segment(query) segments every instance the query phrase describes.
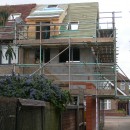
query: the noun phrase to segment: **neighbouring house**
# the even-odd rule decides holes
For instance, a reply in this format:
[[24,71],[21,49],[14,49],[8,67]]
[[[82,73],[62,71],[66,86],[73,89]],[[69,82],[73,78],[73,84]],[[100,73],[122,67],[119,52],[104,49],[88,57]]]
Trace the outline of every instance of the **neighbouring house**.
[[[110,26],[108,29],[108,22],[101,22],[100,20],[105,18],[107,14],[102,12],[100,17],[98,2],[91,2],[89,3],[81,3],[50,5],[37,5],[33,4],[29,5],[17,5],[16,7],[22,8],[21,11],[17,10],[17,14],[19,17],[14,21],[15,25],[14,32],[14,38],[9,39],[10,41],[15,43],[15,47],[18,48],[16,53],[18,57],[13,65],[15,73],[18,73],[24,75],[43,74],[49,79],[60,86],[63,89],[68,89],[75,98],[75,102],[78,102],[78,104],[83,104],[85,101],[85,109],[86,113],[85,118],[86,126],[86,130],[94,130],[103,127],[104,114],[100,106],[100,102],[109,99],[114,99],[118,95],[114,92],[117,90],[116,50],[116,36],[115,19],[114,12],[110,12],[110,20],[109,24]],[[5,66],[5,62],[0,67],[0,75],[11,73],[11,71],[7,71],[9,67]],[[28,13],[21,17],[22,11],[26,9]],[[8,40],[7,36],[3,38],[1,33],[1,38],[2,42]],[[123,91],[118,90],[117,94],[118,93],[123,93]],[[78,129],[84,124],[81,124],[76,128]],[[1,71],[5,69],[5,72]],[[103,13],[105,16],[102,16]]]
[[129,87],[130,83],[130,79],[125,75],[118,72],[117,73],[117,99],[115,100],[116,99],[110,100],[112,99],[107,99],[104,101],[104,105],[105,115],[108,116],[106,115],[111,116],[119,116],[124,115],[122,116],[128,115],[130,114],[129,99],[127,98],[123,98],[130,95],[130,91]]
[[[14,35],[16,34],[13,32],[17,32],[18,34],[18,30],[16,30],[16,24],[25,24],[26,22],[26,18],[30,13],[32,10],[36,5],[37,4],[26,4],[22,5],[13,5],[9,6],[9,5],[4,6],[0,6],[0,7],[5,9],[6,8],[11,11],[7,13],[9,13],[9,16],[5,24],[5,26],[1,26],[0,29],[0,47],[2,51],[2,53],[0,53],[0,76],[6,75],[10,75],[14,69],[18,74],[18,68],[13,66],[15,65],[14,64],[18,63],[19,59],[18,50],[18,46],[16,46],[17,42],[16,42],[18,39],[18,35]],[[11,57],[6,58],[5,55],[6,52],[8,48],[9,43],[11,45],[14,50],[16,57],[13,54],[13,59],[9,58]],[[22,30],[23,27],[18,28]]]

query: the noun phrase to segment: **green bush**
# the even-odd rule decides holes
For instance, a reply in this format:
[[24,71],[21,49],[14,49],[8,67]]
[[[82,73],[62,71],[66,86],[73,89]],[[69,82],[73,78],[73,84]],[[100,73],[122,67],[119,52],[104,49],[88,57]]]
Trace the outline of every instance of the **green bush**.
[[12,97],[21,98],[29,99],[40,100],[46,101],[51,103],[57,108],[60,110],[64,110],[67,104],[71,101],[71,97],[69,91],[64,91],[59,87],[51,82],[51,81],[47,79],[42,75],[26,76],[26,77],[18,75],[19,76],[13,75],[11,76],[7,76],[3,79],[0,80],[0,96]]

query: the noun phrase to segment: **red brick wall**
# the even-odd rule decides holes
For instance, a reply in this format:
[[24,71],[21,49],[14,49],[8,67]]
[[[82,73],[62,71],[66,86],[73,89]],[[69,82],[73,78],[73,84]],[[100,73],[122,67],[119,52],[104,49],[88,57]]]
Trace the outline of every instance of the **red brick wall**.
[[62,118],[62,130],[76,130],[76,111],[74,110],[68,110],[64,112],[63,111]]
[[96,128],[96,99],[95,98],[91,96],[87,96],[86,99],[86,130],[95,130]]

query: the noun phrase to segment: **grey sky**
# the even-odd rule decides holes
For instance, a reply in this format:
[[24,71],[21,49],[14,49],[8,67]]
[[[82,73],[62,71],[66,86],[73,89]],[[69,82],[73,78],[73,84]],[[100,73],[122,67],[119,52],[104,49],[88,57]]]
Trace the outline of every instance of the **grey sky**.
[[8,4],[6,5],[15,4],[25,4],[29,3],[44,4],[52,4],[69,3],[87,2],[99,2],[99,8],[100,12],[108,12],[117,11],[121,11],[121,13],[117,14],[117,16],[121,16],[123,18],[118,18],[116,19],[117,37],[117,46],[119,47],[118,50],[119,50],[118,53],[119,53],[117,63],[118,61],[118,64],[127,75],[130,79],[130,35],[129,37],[130,31],[130,0],[119,0],[121,1],[113,0],[64,0],[64,3],[63,1],[55,0],[25,0],[27,1],[21,0],[1,0],[0,4],[3,5]]

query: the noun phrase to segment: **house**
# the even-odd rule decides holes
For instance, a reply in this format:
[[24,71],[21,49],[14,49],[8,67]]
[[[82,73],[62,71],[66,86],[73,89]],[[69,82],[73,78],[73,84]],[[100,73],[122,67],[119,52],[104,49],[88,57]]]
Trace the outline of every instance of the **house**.
[[104,103],[104,105],[105,115],[108,116],[108,115],[111,116],[115,116],[113,115],[117,116],[124,115],[122,116],[127,115],[129,115],[130,114],[129,99],[127,98],[123,98],[129,96],[130,94],[129,88],[130,80],[125,74],[120,74],[122,73],[117,72],[117,86],[118,90],[121,90],[117,92],[117,99],[115,100],[116,99],[110,100],[112,99],[106,99]]
[[[1,8],[6,8],[10,11],[8,15],[9,15],[7,22],[6,21],[5,26],[1,26],[0,29],[0,47],[2,51],[2,54],[0,54],[0,76],[6,75],[10,75],[14,69],[18,74],[18,69],[14,67],[14,65],[12,64],[18,63],[18,47],[15,45],[17,44],[16,41],[18,37],[16,36],[14,32],[16,31],[15,28],[16,28],[16,24],[15,23],[21,24],[22,23],[26,23],[26,18],[30,13],[32,10],[36,5],[37,4],[26,4],[22,5],[17,5],[5,6],[1,6]],[[9,43],[11,45],[14,50],[16,54],[16,56],[15,58],[14,55],[12,60],[10,57],[7,58],[6,59],[5,54],[8,48]]]
[[[69,90],[74,97],[75,95],[78,104],[82,104],[84,99],[86,102],[86,130],[94,130],[103,127],[103,122],[104,114],[100,107],[100,102],[106,99],[114,99],[117,95],[117,91],[116,60],[116,31],[114,22],[115,18],[114,16],[114,12],[110,12],[111,15],[109,25],[110,23],[111,28],[107,28],[108,22],[103,24],[107,25],[104,27],[100,22],[100,15],[97,2],[92,2],[88,3],[76,3],[70,4],[48,5],[34,5],[28,10],[28,14],[24,18],[22,22],[21,17],[15,20],[16,26],[15,25],[14,36],[15,47],[18,48],[18,59],[13,65],[15,73],[23,74],[29,74],[30,76],[34,74],[43,74],[57,84],[63,89]],[[10,72],[5,65],[0,67],[1,70],[7,69],[4,72],[0,71],[1,74],[6,74]],[[6,41],[6,38],[2,39]]]

